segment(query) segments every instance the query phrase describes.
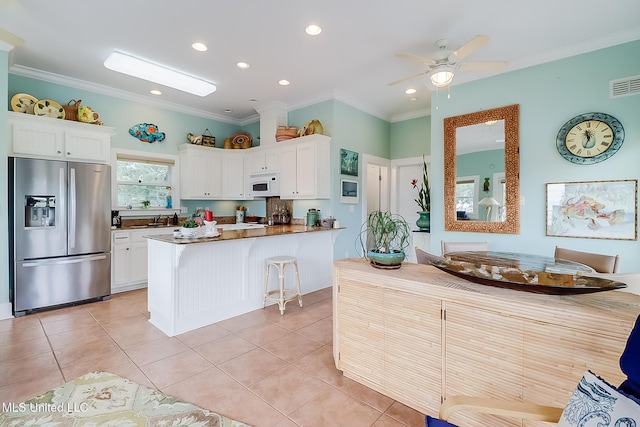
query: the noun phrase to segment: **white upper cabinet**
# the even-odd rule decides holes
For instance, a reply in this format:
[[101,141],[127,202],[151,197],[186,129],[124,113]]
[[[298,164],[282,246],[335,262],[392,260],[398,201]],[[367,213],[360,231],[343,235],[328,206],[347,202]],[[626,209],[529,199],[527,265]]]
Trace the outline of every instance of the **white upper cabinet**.
[[221,199],[223,194],[222,187],[222,154],[214,148],[203,147],[190,144],[184,144],[179,146],[180,152],[180,180],[181,198],[185,199],[208,200]]
[[248,177],[253,174],[279,172],[280,197],[284,199],[313,199],[330,198],[330,137],[319,135],[310,135],[285,142],[279,143],[277,147],[262,149],[227,150],[188,144],[180,145],[180,186],[182,199],[203,200],[252,200],[245,187]]
[[280,173],[280,198],[285,199],[321,199],[330,197],[330,137],[314,134],[285,142],[279,147]]
[[66,160],[103,163],[109,163],[110,153],[111,136],[114,132],[113,128],[65,120],[55,119],[20,113],[9,112],[9,122],[11,129],[11,138],[10,155],[20,157]]
[[232,152],[224,152],[223,155],[222,178],[223,188],[223,199],[241,200],[246,199],[244,192],[244,167],[245,159],[242,153],[237,153],[237,149]]
[[244,168],[245,158],[243,153],[238,150],[227,150],[188,144],[179,145],[180,155],[180,186],[182,199],[205,200],[219,200],[223,199],[240,200],[245,199],[244,190]]
[[257,148],[255,149],[250,149],[252,152],[247,153],[245,157],[245,166],[247,175],[260,173],[275,172],[279,170],[279,154],[278,149],[263,149]]

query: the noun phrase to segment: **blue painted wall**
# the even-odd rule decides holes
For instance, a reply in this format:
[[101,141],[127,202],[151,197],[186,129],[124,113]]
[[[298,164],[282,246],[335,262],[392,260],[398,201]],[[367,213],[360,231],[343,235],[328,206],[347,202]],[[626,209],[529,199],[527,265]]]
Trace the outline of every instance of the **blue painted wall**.
[[[441,183],[443,179],[443,118],[511,104],[520,104],[520,183],[524,204],[521,208],[521,229],[519,235],[445,232],[443,221],[443,185],[432,187],[432,211],[431,248],[434,253],[439,253],[440,240],[488,240],[492,249],[519,251],[543,255],[552,255],[556,245],[579,250],[611,254],[622,254],[621,271],[638,271],[637,262],[640,257],[640,245],[635,241],[550,237],[546,236],[545,213],[545,183],[556,182],[625,179],[639,179],[638,160],[640,156],[640,121],[637,116],[640,109],[640,95],[610,99],[608,90],[610,80],[638,75],[640,71],[640,40],[605,49],[452,87],[451,98],[433,96],[431,131],[432,176]],[[565,160],[558,154],[555,144],[557,132],[564,123],[575,116],[586,112],[604,112],[612,115],[622,122],[626,135],[625,141],[618,153],[604,162],[592,165],[576,165]]]
[[398,159],[416,157],[424,155],[429,156],[431,152],[431,115],[417,118],[392,123],[390,131],[390,159]]

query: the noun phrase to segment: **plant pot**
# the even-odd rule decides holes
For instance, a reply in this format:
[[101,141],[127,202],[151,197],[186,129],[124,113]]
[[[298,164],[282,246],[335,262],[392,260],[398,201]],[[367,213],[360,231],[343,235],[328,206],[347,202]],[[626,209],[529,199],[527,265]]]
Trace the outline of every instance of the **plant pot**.
[[196,237],[198,230],[198,228],[189,228],[181,227],[180,231],[182,236],[185,237]]
[[395,269],[400,268],[401,264],[405,257],[405,253],[402,251],[396,251],[389,253],[381,253],[373,251],[368,251],[367,256],[372,266],[377,268],[386,269]]
[[422,211],[418,211],[420,212],[416,212],[419,214],[419,218],[416,222],[417,227],[418,226],[421,231],[430,231],[430,212]]

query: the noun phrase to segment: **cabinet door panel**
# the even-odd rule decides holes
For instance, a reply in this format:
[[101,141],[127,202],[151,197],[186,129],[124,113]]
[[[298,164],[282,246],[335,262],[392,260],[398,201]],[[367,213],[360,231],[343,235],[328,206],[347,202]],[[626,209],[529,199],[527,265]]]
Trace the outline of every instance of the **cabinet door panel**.
[[[523,391],[522,379],[523,375],[523,320],[504,316],[497,313],[458,303],[446,302],[445,338],[446,366],[444,383],[445,387],[444,397],[458,395],[489,397],[510,400],[521,400]],[[453,417],[451,423],[472,427],[483,427],[520,426],[522,421],[478,414],[462,413]]]
[[247,172],[249,175],[257,173],[261,173],[265,172],[265,168],[264,155],[263,153],[255,153],[247,155],[245,163],[246,164]]
[[39,156],[59,158],[64,158],[64,133],[62,129],[54,127],[50,128],[24,123],[17,122],[13,124],[13,153],[34,156]]
[[188,147],[181,152],[181,197],[185,199],[197,199],[202,200],[222,198],[222,160],[221,156],[215,153],[209,153],[200,149],[202,147]]
[[244,196],[244,161],[242,156],[233,155],[224,157],[222,178],[223,184],[223,197],[232,199],[241,200]]
[[129,245],[114,245],[112,251],[113,268],[112,275],[112,282],[115,287],[127,284],[130,280],[129,279],[130,266],[129,268],[131,251]]
[[383,294],[383,289],[348,281],[344,281],[341,285],[338,295],[338,303],[340,307],[338,318],[341,332],[339,346],[340,351],[339,364],[339,369],[349,372],[381,385],[384,375],[384,349],[382,343],[384,339]]
[[525,379],[524,400],[530,402],[553,406],[563,407],[585,371],[590,370],[616,386],[626,378],[619,368],[618,360],[624,349],[626,338],[575,330],[557,325],[541,324],[531,322],[525,325],[525,334],[524,373]]
[[288,147],[280,151],[280,179],[279,183],[280,197],[284,199],[288,199],[295,198],[296,194],[296,151],[295,147]]
[[440,300],[393,290],[385,290],[384,295],[385,327],[385,362],[386,378],[385,387],[396,395],[403,397],[419,406],[424,406],[437,413],[440,404],[442,355],[441,340],[441,304]]
[[148,251],[146,242],[131,243],[131,267],[130,282],[143,282],[147,281],[148,273]]
[[271,149],[265,152],[265,170],[270,172],[279,171],[279,154],[277,150]]
[[90,133],[73,131],[67,131],[65,134],[65,154],[68,159],[108,162],[110,145],[108,135]]
[[296,170],[296,179],[297,185],[296,192],[296,196],[300,198],[306,198],[315,197],[316,172],[315,149],[314,144],[305,144],[297,147]]

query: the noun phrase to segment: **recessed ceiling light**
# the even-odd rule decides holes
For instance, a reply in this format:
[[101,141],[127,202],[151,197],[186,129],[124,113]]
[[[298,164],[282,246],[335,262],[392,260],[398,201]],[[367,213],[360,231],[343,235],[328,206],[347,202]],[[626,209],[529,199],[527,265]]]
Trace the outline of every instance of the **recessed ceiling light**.
[[155,89],[151,90],[150,89],[150,93],[154,95],[160,95],[163,93],[159,90]]
[[112,52],[104,62],[104,66],[108,69],[169,87],[203,97],[215,92],[217,88],[214,84],[186,74],[143,60],[139,58],[118,52]]
[[412,88],[410,88],[404,91],[405,94],[410,95],[416,93],[416,89]]
[[256,103],[259,101],[256,99],[251,98],[250,100],[249,98],[249,102],[252,103]]
[[279,85],[286,86],[290,84],[289,80],[283,79],[278,82]]
[[231,109],[225,109],[224,112],[226,113],[230,113],[234,111]]
[[308,34],[313,36],[318,35],[322,32],[322,28],[319,26],[315,24],[311,24],[305,28],[305,32]]
[[247,69],[251,66],[247,63],[242,61],[236,63],[236,66],[241,69]]
[[203,52],[208,50],[208,47],[203,43],[199,42],[195,42],[192,44],[192,48],[197,51]]
[[411,100],[409,101],[415,102],[419,99],[417,97],[413,97],[409,99]]

